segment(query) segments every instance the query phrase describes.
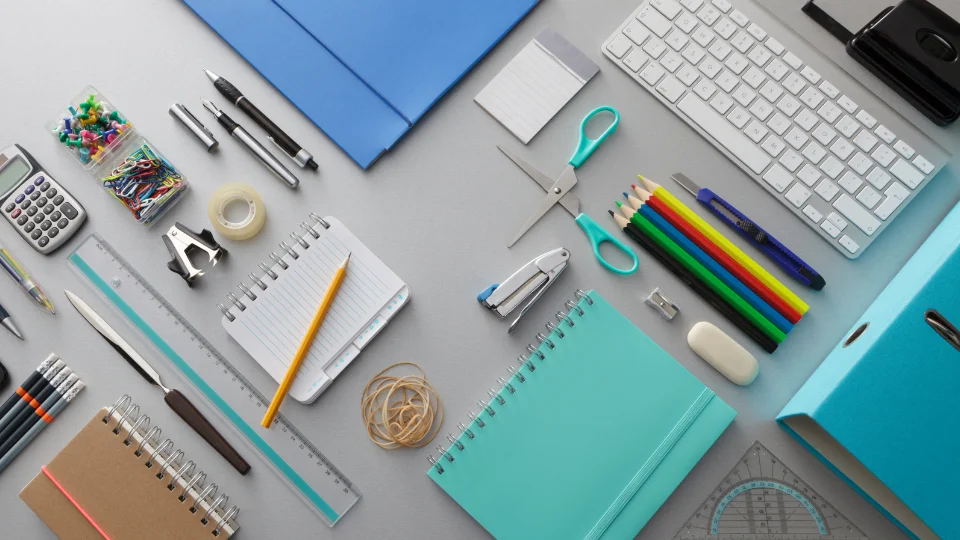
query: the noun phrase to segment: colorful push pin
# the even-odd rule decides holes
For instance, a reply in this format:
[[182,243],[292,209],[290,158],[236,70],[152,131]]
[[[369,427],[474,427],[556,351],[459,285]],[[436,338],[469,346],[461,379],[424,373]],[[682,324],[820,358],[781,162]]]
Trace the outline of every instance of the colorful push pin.
[[79,155],[81,162],[86,163],[90,161],[91,152],[89,149],[85,148],[80,148],[79,151]]

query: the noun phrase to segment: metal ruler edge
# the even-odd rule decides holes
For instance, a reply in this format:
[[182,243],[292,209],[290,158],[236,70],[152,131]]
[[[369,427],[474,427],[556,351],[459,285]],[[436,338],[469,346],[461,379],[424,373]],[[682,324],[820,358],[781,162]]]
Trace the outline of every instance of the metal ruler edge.
[[[261,402],[270,403],[268,399],[238,370],[195,328],[131,265],[107,242],[95,232],[85,239],[68,258],[69,262],[125,317],[133,324],[216,409],[248,443],[258,450],[280,476],[284,477],[294,488],[297,494],[309,504],[332,526],[351,508],[352,504],[339,513],[326,502],[321,495],[314,490],[253,428],[132,308],[124,301],[78,253],[89,241],[95,241],[158,302],[199,342],[202,348],[212,355],[244,386]],[[290,421],[279,412],[274,423],[283,426],[304,444],[308,450],[350,490],[356,494],[356,503],[361,497],[360,492],[332,462]]]

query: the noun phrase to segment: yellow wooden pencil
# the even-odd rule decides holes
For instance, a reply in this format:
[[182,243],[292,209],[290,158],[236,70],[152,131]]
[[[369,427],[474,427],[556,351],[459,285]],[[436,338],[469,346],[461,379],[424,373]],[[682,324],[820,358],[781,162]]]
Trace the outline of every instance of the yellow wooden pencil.
[[646,188],[650,192],[695,228],[702,234],[767,287],[782,298],[784,302],[802,315],[808,311],[809,306],[747,255],[666,190],[656,183],[638,174],[638,177]]
[[315,336],[335,298],[345,276],[347,267],[350,257],[350,252],[335,272],[315,314],[273,398],[261,422],[261,426],[269,428],[282,402],[289,390],[296,376],[300,366],[311,346]]

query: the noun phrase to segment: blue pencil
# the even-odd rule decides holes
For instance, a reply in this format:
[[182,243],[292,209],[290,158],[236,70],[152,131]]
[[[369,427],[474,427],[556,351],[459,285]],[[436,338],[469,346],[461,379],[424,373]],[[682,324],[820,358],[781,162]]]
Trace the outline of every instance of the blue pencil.
[[[785,333],[789,333],[794,326],[775,310],[701,249],[694,244],[684,235],[661,216],[651,207],[646,204],[641,204],[639,208],[634,209],[652,223],[662,232],[681,247],[697,261],[737,294],[746,302],[779,329]],[[629,194],[623,193],[629,202]]]

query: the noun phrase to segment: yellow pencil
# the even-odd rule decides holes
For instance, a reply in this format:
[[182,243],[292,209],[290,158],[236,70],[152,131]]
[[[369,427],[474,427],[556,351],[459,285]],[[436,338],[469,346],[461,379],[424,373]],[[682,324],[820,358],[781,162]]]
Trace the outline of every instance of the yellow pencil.
[[638,176],[644,186],[664,203],[739,264],[762,283],[779,296],[791,307],[803,316],[810,307],[762,267],[708,224],[660,185],[638,174]]
[[349,252],[346,257],[336,271],[307,330],[304,335],[302,340],[261,422],[261,426],[269,428],[282,402],[289,390],[296,376],[300,366],[311,346],[315,336],[324,319],[326,313],[333,302],[344,278],[350,257]]

